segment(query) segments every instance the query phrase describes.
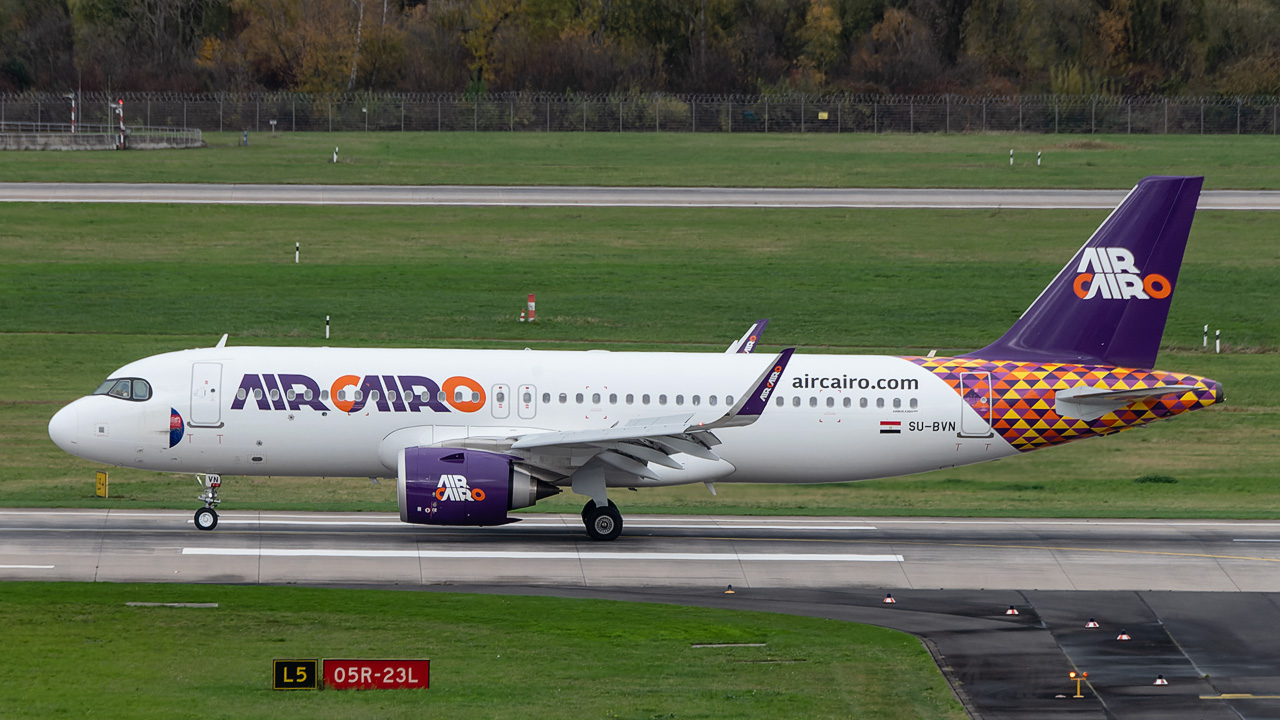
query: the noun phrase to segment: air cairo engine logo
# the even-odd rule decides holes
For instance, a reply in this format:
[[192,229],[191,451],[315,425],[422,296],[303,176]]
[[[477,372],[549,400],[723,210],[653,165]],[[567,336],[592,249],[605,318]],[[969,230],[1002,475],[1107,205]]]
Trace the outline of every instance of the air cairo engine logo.
[[466,477],[462,475],[446,475],[440,476],[435,494],[436,499],[440,501],[474,501],[479,502],[485,500],[485,494],[483,490],[478,488],[470,488]]
[[1097,298],[1122,300],[1137,299],[1142,300],[1167,298],[1174,288],[1168,279],[1156,272],[1141,277],[1139,269],[1135,266],[1132,252],[1125,248],[1085,248],[1081,256],[1073,286],[1074,292],[1080,299],[1087,300]]

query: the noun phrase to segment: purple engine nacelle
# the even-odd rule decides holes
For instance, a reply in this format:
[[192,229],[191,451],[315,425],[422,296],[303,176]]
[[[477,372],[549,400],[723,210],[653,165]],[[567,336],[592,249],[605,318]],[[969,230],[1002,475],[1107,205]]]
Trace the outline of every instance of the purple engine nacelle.
[[539,500],[560,492],[559,488],[534,478],[514,464],[515,457],[483,451],[451,448],[409,447],[400,454],[398,472],[398,502],[401,520],[408,523],[442,525],[492,526],[517,521],[507,516],[508,510],[531,506]]

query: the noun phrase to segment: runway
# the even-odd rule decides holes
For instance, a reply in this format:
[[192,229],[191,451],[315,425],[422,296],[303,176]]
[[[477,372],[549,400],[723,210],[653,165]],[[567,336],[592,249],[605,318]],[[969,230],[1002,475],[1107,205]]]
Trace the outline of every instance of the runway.
[[1280,592],[1280,523],[1261,521],[1130,521],[679,516],[628,516],[623,537],[612,544],[588,541],[577,515],[529,514],[519,523],[493,528],[435,528],[401,524],[395,515],[223,512],[216,532],[194,532],[190,514],[181,511],[0,509],[0,579],[99,581],[425,585],[464,583],[598,587],[645,587],[842,588]]
[[[0,183],[0,202],[227,204],[236,205],[308,205],[597,207],[670,207],[711,208],[718,207],[1006,209],[1114,209],[1128,190],[971,189],[879,189],[648,187],[284,185],[250,184],[10,183]],[[1280,191],[1207,190],[1201,194],[1198,210],[1280,210]]]

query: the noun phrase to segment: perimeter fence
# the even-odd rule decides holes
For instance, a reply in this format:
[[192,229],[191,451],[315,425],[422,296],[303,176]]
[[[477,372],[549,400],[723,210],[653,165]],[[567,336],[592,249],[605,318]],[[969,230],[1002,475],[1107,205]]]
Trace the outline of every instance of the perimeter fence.
[[[76,98],[80,122],[110,124],[115,103],[123,99],[126,125],[224,131],[500,131],[878,133],[1026,132],[1030,133],[1277,134],[1279,97],[1190,97],[1030,95],[1026,96],[896,95],[780,95],[774,96],[649,94],[621,96],[523,93],[473,95],[426,93],[349,93],[325,95],[294,93],[122,93],[86,93]],[[71,115],[71,98],[59,93],[0,94],[0,122],[66,123]]]

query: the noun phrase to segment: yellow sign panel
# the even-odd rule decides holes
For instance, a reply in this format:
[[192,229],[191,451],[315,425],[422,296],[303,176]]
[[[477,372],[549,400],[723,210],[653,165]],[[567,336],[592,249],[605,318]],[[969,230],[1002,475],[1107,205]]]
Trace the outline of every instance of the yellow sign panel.
[[108,473],[105,471],[97,471],[96,473],[95,490],[96,497],[108,498]]
[[318,661],[314,659],[274,659],[273,664],[273,690],[313,690],[318,689]]
[[818,120],[829,120],[829,113],[826,111],[820,111],[818,114]]

